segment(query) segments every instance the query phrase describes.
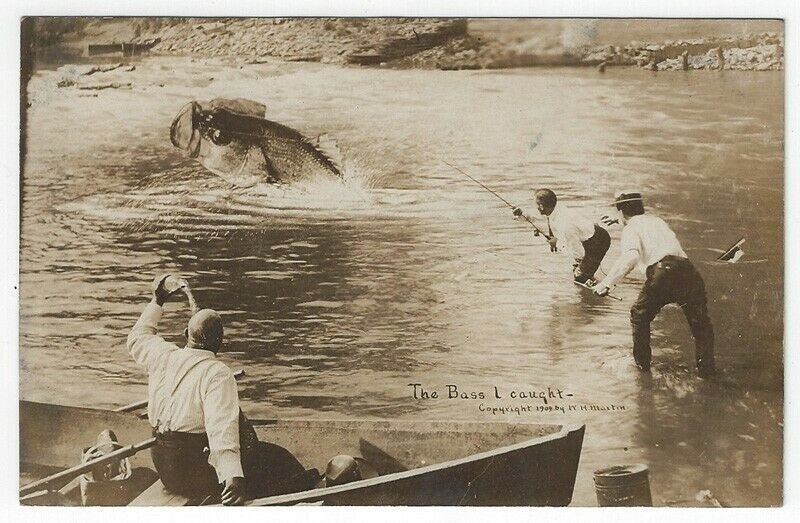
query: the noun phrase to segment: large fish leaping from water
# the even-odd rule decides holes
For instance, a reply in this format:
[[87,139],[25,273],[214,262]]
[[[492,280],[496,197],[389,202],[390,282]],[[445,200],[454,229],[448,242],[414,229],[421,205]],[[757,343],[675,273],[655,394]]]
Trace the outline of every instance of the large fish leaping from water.
[[184,106],[175,118],[170,129],[170,136],[172,144],[200,162],[203,166],[232,184],[245,187],[261,182],[281,184],[319,176],[330,177],[342,177],[341,171],[328,156],[298,131],[276,122],[265,119],[266,105],[246,99],[224,99],[218,98],[202,104],[195,100]]

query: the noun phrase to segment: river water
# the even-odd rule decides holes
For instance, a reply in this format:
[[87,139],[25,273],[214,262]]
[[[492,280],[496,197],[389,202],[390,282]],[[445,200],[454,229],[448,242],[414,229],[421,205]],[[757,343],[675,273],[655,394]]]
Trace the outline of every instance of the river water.
[[[637,70],[545,69],[451,72],[344,69],[316,64],[270,64],[224,67],[214,62],[147,58],[125,77],[133,88],[90,91],[54,87],[62,73],[42,70],[32,78],[22,201],[20,376],[23,399],[110,408],[146,397],[146,376],[125,353],[125,337],[146,302],[154,273],[172,272],[188,278],[201,305],[220,310],[226,323],[226,364],[248,371],[239,386],[244,410],[253,417],[364,418],[533,421],[587,424],[573,505],[595,505],[591,471],[619,463],[647,463],[655,504],[697,505],[700,490],[731,506],[781,503],[783,395],[783,73],[732,72],[653,73]],[[570,283],[571,259],[551,252],[526,224],[513,220],[509,208],[444,162],[454,164],[533,213],[531,189],[545,186],[582,211],[600,217],[616,189],[637,188],[644,192],[648,210],[665,217],[704,276],[717,337],[718,379],[704,383],[695,377],[691,335],[679,309],[667,307],[653,324],[653,375],[642,375],[632,366],[628,313],[643,278],[635,273],[615,289],[625,302],[596,298]],[[248,97],[268,104],[268,116],[313,136],[325,134],[338,145],[346,181],[289,187],[233,187],[184,157],[168,141],[171,118],[187,100],[218,97]],[[186,303],[168,304],[161,332],[178,343],[188,315]],[[746,236],[742,263],[713,264],[717,251]],[[510,393],[549,390],[572,395],[563,399],[511,399]],[[618,251],[619,229],[612,229],[612,248],[602,267],[607,271]],[[467,394],[484,392],[485,399],[448,398],[448,384]],[[411,383],[441,395],[436,399],[414,399]],[[520,408],[520,412],[491,412],[491,407]]]

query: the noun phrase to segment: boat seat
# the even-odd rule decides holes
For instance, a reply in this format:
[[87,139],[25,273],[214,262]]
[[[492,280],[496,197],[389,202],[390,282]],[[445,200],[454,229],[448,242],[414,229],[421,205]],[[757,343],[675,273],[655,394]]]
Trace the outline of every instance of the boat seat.
[[190,503],[190,498],[169,492],[164,486],[160,479],[158,480],[131,502],[129,506],[184,506]]

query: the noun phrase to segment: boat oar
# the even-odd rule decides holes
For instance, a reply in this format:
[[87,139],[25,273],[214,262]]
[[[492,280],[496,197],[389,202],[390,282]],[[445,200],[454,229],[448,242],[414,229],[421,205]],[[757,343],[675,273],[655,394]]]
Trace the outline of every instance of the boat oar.
[[[132,412],[138,410],[147,406],[149,400],[142,400],[114,409],[117,412]],[[234,378],[238,379],[245,375],[245,370],[240,370],[233,373]]]
[[69,480],[93,469],[94,467],[129,457],[141,451],[152,447],[156,441],[154,437],[141,442],[124,447],[110,453],[76,466],[54,474],[24,486],[19,491],[20,497],[42,490],[54,482],[65,480]]
[[[115,451],[84,463],[70,468],[24,486],[20,490],[19,495],[22,497],[42,489],[52,483],[65,480],[70,480],[82,474],[91,470],[96,466],[101,465],[117,460],[129,457],[141,451],[152,447],[155,443],[155,437],[150,439],[123,447]],[[116,412],[131,412],[148,405],[148,400],[142,400],[117,409]],[[237,379],[245,375],[245,370],[238,370],[233,375]]]
[[[496,192],[485,185],[458,167],[449,163],[448,161],[441,160],[446,164],[459,172],[502,201],[506,205],[512,209],[517,209],[517,206],[512,204]],[[525,214],[520,214],[534,229],[539,234],[548,240],[552,237],[543,231]]]

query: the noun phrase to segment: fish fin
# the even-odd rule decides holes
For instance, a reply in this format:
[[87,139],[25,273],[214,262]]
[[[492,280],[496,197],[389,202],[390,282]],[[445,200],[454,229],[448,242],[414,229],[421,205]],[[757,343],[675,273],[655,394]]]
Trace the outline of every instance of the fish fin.
[[322,134],[317,136],[312,145],[330,161],[336,168],[339,172],[343,172],[343,155],[335,139],[327,134]]
[[323,151],[317,144],[318,140],[312,140],[297,130],[274,121],[266,119],[261,119],[264,123],[267,136],[273,139],[285,140],[305,149],[328,167],[341,177],[342,173],[340,168],[327,152]]
[[267,154],[262,150],[262,155],[265,161],[265,167],[267,174],[267,183],[281,183],[281,174]]

